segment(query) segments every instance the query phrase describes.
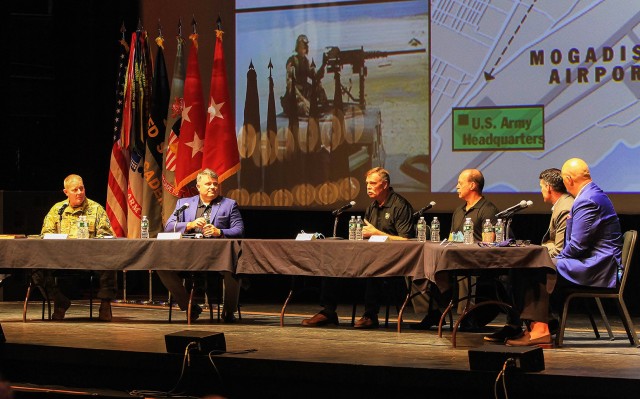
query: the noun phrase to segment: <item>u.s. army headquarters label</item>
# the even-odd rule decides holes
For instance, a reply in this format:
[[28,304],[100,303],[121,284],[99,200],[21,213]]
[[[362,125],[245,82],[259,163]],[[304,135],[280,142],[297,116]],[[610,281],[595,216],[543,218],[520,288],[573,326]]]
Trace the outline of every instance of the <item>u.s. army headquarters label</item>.
[[493,107],[469,108],[453,108],[452,115],[453,127],[452,131],[453,135],[452,146],[452,151],[497,151],[520,150],[544,150],[544,109],[542,105],[533,106]]

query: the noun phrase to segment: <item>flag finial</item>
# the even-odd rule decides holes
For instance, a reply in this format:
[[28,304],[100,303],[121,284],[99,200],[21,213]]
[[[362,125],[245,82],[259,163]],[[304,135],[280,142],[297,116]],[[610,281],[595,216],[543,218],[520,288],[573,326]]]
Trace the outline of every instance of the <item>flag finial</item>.
[[197,34],[197,23],[195,19],[195,15],[193,15],[192,18],[192,24],[193,34]]

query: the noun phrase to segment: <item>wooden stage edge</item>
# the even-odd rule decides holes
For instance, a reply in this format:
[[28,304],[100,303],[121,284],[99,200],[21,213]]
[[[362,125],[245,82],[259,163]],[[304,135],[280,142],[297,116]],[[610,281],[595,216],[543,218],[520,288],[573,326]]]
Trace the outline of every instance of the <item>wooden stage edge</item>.
[[[350,327],[350,317],[341,318],[341,327],[305,328],[300,326],[301,318],[313,315],[317,306],[291,304],[284,328],[279,326],[280,304],[244,304],[241,321],[231,324],[222,323],[211,321],[206,313],[189,327],[186,323],[184,312],[174,311],[172,324],[167,321],[167,308],[113,305],[113,322],[90,321],[87,301],[74,301],[64,321],[40,321],[41,304],[34,302],[29,306],[28,321],[22,322],[22,302],[0,302],[0,322],[7,341],[0,345],[0,372],[14,389],[16,398],[47,397],[167,397],[167,392],[199,397],[216,394],[226,398],[406,397],[451,398],[465,397],[482,398],[507,397],[582,398],[635,398],[640,390],[640,348],[631,347],[618,318],[610,316],[616,340],[595,339],[585,316],[575,315],[569,320],[564,347],[543,350],[545,369],[536,373],[509,369],[497,385],[498,372],[470,370],[468,352],[474,348],[492,349],[481,337],[501,325],[502,315],[482,333],[459,333],[457,347],[453,349],[449,329],[439,339],[436,331],[414,331],[409,328],[410,322],[419,320],[421,315],[407,314],[402,333],[397,334],[395,321],[375,331],[359,331]],[[182,331],[204,334],[224,333],[227,352],[207,355],[192,351],[188,359],[181,353],[166,353],[165,335]],[[341,306],[341,315],[350,315],[350,306]]]

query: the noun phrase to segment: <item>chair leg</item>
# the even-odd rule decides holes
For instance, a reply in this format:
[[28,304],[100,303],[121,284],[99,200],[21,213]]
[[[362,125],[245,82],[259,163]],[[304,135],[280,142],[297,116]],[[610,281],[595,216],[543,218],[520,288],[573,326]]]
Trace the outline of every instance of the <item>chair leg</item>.
[[90,309],[90,320],[93,320],[93,291],[94,277],[93,272],[91,272],[90,279],[90,297],[89,301]]
[[352,328],[355,324],[355,319],[356,315],[357,305],[358,304],[354,303],[352,308],[351,323]]
[[[28,305],[29,298],[30,296],[31,290],[33,286],[32,282],[30,282],[27,289],[26,295],[23,306],[23,313],[22,318],[23,316],[23,322],[26,322],[26,317]],[[44,319],[44,298],[43,301],[42,312],[43,312],[42,316]]]
[[173,299],[171,294],[169,291],[168,297],[168,301],[169,311],[168,320],[171,324],[172,320],[172,315],[173,303]]
[[615,340],[611,327],[605,312],[602,305],[600,298],[596,297],[595,296],[595,301],[600,313],[602,319],[608,332],[609,338],[611,341]]
[[187,319],[188,325],[191,325],[191,314],[193,299],[195,287],[195,282],[193,277],[192,276],[191,283],[191,287],[190,291],[189,296],[187,311]]
[[589,318],[590,323],[595,335],[595,338],[598,339],[600,338],[600,334],[594,319],[590,308],[589,307],[588,303],[587,298],[584,298],[584,303],[583,301],[584,306]]
[[291,288],[285,301],[281,309],[280,316],[280,327],[284,327],[284,319],[286,311],[286,309],[291,298],[293,294],[294,289],[293,284],[292,284]]
[[213,320],[213,302],[211,289],[210,278],[210,274],[206,272],[205,277],[205,302],[206,302],[209,309],[210,322],[214,321]]
[[557,347],[561,347],[563,343],[563,339],[566,325],[566,321],[568,316],[568,309],[570,301],[573,298],[570,296],[566,298],[564,303],[563,310],[560,316],[560,328],[558,333],[556,336],[556,345]]
[[629,314],[624,300],[620,294],[617,303],[617,307],[631,345],[638,347],[640,347],[640,342],[638,339],[633,323]]

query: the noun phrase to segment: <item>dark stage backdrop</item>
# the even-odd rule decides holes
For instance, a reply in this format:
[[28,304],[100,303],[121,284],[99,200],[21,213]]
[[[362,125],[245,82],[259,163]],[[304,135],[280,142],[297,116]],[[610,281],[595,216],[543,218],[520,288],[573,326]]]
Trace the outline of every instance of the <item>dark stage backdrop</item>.
[[119,32],[121,25],[125,24],[129,38],[138,21],[138,2],[129,0],[95,1],[30,0],[25,2],[12,2],[3,7],[8,15],[5,27],[11,32],[4,44],[10,48],[4,52],[2,82],[3,91],[10,105],[5,108],[5,121],[0,148],[0,190],[62,190],[64,177],[71,173],[77,173],[84,177],[89,197],[105,204],[109,157],[112,143]]

